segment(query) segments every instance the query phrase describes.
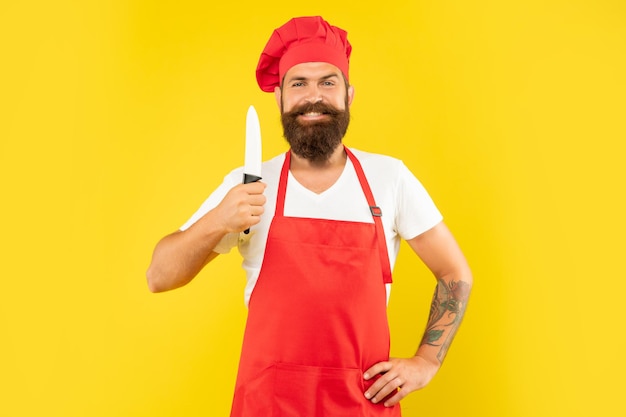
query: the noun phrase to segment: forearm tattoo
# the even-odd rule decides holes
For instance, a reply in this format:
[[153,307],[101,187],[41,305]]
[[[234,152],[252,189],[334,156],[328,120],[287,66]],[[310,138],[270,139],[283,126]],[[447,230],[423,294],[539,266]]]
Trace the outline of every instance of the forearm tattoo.
[[438,283],[434,293],[427,325],[425,333],[420,345],[426,345],[440,347],[437,358],[442,363],[461,322],[464,314],[469,296],[470,288],[469,284],[463,281],[452,281],[448,282],[438,279]]

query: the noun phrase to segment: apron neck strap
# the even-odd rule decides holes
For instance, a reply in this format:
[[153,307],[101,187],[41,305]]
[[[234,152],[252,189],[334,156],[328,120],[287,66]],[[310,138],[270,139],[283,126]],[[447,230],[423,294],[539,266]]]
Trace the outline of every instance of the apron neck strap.
[[284,214],[284,207],[286,188],[289,170],[290,169],[291,151],[292,150],[288,150],[285,155],[285,160],[280,175],[278,188],[276,205],[275,212],[275,216],[280,216],[281,218]]
[[360,163],[354,155],[348,148],[344,146],[345,151],[350,159],[354,167],[374,220],[376,228],[376,233],[378,241],[378,245],[383,276],[383,281],[386,283],[392,283],[392,276],[384,231],[381,218],[383,214],[381,209],[376,205],[373,194]]

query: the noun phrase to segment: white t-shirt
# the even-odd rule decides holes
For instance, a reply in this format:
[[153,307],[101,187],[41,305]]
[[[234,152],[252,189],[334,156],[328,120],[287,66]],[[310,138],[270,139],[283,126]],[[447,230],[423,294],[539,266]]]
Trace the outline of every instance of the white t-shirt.
[[[390,264],[393,269],[402,239],[409,240],[437,225],[442,220],[442,216],[423,186],[400,160],[390,157],[351,149],[361,164],[377,205],[382,211],[382,218]],[[337,182],[321,194],[317,194],[305,188],[289,173],[285,200],[284,215],[290,217],[301,217],[373,223],[373,218],[352,163],[348,158],[344,170]],[[227,254],[233,247],[237,247],[243,257],[242,265],[248,277],[244,296],[246,305],[258,278],[263,259],[269,226],[274,215],[279,177],[286,155],[282,154],[262,164],[262,181],[266,183],[265,195],[267,200],[260,223],[252,227],[249,234],[227,234],[213,251]],[[180,229],[185,230],[218,204],[232,187],[242,182],[244,168],[238,168],[229,173],[221,184],[208,198],[197,211]]]

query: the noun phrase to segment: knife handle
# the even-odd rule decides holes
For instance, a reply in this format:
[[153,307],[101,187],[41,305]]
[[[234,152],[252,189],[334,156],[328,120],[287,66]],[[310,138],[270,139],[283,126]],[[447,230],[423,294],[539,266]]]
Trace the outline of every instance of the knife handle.
[[[246,184],[254,182],[256,182],[262,179],[263,178],[255,175],[243,173],[243,183]],[[249,228],[243,231],[244,234],[249,234],[250,230]]]
[[248,174],[244,173],[243,176],[243,183],[246,184],[254,182],[256,182],[262,179],[262,177],[251,174]]

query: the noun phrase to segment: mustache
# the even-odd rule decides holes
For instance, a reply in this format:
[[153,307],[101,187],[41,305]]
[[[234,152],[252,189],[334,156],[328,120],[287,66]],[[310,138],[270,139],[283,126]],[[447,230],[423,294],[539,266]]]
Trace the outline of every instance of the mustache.
[[305,103],[296,107],[292,108],[290,111],[285,113],[285,115],[291,115],[295,116],[313,112],[316,113],[320,113],[335,116],[339,115],[342,111],[328,104],[321,102],[317,102],[315,103]]

